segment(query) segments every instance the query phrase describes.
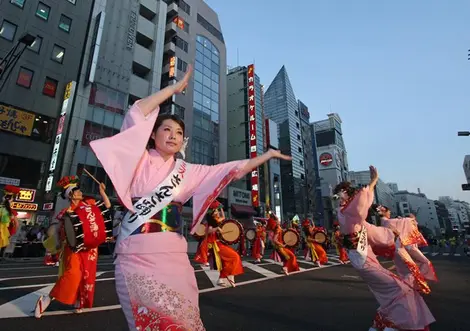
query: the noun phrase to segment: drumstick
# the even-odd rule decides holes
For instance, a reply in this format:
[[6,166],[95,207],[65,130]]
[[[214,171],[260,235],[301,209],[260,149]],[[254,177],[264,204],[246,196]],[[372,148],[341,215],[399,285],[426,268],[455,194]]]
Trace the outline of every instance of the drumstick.
[[83,168],[83,171],[91,178],[99,185],[101,185],[101,184],[89,171],[85,168]]

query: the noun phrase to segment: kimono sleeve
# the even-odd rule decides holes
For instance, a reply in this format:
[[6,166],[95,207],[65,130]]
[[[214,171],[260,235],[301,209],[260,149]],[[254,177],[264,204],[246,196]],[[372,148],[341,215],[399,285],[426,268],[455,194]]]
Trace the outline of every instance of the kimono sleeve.
[[131,187],[134,177],[137,176],[136,170],[144,156],[148,153],[146,147],[157,117],[159,112],[159,107],[147,116],[144,116],[139,107],[139,102],[136,102],[130,109],[126,115],[120,133],[114,136],[96,140],[90,143],[90,146],[112,182],[118,196],[127,209],[132,210]]
[[363,223],[367,229],[368,241],[371,246],[380,247],[390,247],[395,245],[395,235],[392,230],[388,228],[374,225],[364,221]]
[[239,179],[246,175],[248,171],[244,169],[249,160],[239,160],[212,166],[202,165],[192,165],[192,169],[190,173],[190,178],[188,181],[188,189],[186,190],[189,194],[182,200],[188,200],[192,195],[193,199],[193,220],[191,234],[192,234],[196,231],[196,227],[202,219],[210,205],[220,194],[223,189],[231,182]]

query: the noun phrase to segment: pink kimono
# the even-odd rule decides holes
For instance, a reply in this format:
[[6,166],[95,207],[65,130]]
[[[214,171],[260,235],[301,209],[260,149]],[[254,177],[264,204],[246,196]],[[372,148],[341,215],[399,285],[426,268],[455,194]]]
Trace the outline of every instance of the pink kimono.
[[394,258],[394,261],[398,275],[404,280],[409,282],[418,288],[423,293],[430,294],[430,288],[425,280],[437,281],[437,277],[433,265],[424,255],[417,246],[427,246],[427,242],[419,231],[414,219],[408,218],[402,218],[390,219],[382,218],[382,226],[389,228],[396,228],[400,234],[400,247],[397,247],[397,253]]
[[[367,284],[374,295],[380,306],[377,312],[374,322],[374,327],[378,329],[393,328],[400,330],[427,330],[429,325],[435,321],[425,302],[418,292],[390,271],[382,267],[373,251],[372,247],[380,249],[388,249],[394,245],[395,235],[390,229],[369,224],[365,220],[374,198],[373,192],[367,187],[359,190],[349,203],[338,210],[338,218],[340,225],[340,230],[345,236],[345,242],[351,243],[347,246],[350,262]],[[365,232],[361,232],[364,227],[368,235],[364,236]]]
[[[201,331],[205,329],[200,318],[198,299],[198,289],[194,272],[187,255],[187,241],[183,236],[175,232],[159,232],[131,235],[122,241],[116,248],[117,257],[115,263],[116,290],[130,330],[182,330]],[[159,185],[174,168],[175,160],[171,158],[165,161],[154,148],[147,151],[146,147],[159,112],[158,108],[146,117],[142,113],[137,102],[126,114],[120,133],[112,137],[93,141],[90,145],[112,182],[120,199],[126,208],[133,211],[132,198],[147,196]],[[212,166],[202,165],[191,165],[173,201],[183,203],[193,198],[193,230],[198,225],[210,204],[231,181],[242,178],[247,172],[243,170],[249,160],[242,160]]]

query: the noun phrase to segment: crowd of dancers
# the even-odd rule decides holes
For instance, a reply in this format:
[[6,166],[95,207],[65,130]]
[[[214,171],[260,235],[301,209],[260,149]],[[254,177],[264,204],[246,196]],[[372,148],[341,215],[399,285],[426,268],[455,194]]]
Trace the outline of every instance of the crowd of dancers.
[[[290,161],[291,157],[274,150],[252,159],[236,161],[211,166],[187,163],[184,159],[184,149],[186,145],[184,122],[174,114],[159,114],[159,105],[176,93],[182,92],[188,84],[193,68],[189,68],[187,74],[179,82],[136,102],[126,114],[120,133],[114,136],[93,141],[90,146],[110,178],[121,203],[128,211],[120,222],[116,235],[115,258],[116,291],[130,330],[176,330],[199,331],[205,330],[200,315],[196,278],[187,253],[187,242],[182,233],[182,205],[193,198],[193,218],[191,234],[195,234],[203,221],[205,226],[195,259],[200,262],[220,271],[219,286],[236,286],[236,276],[244,272],[240,254],[222,241],[225,215],[222,206],[216,199],[229,183],[243,177],[253,169],[274,158]],[[355,188],[348,182],[340,183],[334,191],[339,203],[338,221],[334,226],[332,240],[343,263],[350,261],[377,300],[379,306],[370,330],[427,330],[434,319],[421,295],[430,293],[429,281],[437,281],[433,266],[420,251],[418,247],[427,243],[419,232],[414,218],[390,219],[389,210],[384,206],[374,206],[374,188],[378,179],[377,169],[370,167],[371,181],[366,188]],[[84,198],[76,176],[62,178],[58,185],[70,205],[57,216],[59,223],[49,233],[53,243],[49,248],[61,252],[59,278],[48,296],[41,296],[36,303],[35,316],[40,319],[52,300],[75,306],[78,312],[93,305],[98,245],[113,238],[108,218],[111,204],[106,194],[104,185],[100,184],[101,201]],[[258,222],[251,252],[255,261],[261,261],[268,239],[274,246],[273,260],[282,261],[283,272],[288,275],[299,270],[295,250],[286,244],[279,218],[272,211],[264,222]],[[316,238],[317,228],[310,220],[304,220],[298,232],[303,232],[306,243],[305,258],[321,266],[329,261],[325,250]],[[8,240],[9,226],[16,219],[9,205],[8,190],[1,210],[1,244]],[[395,262],[397,274],[383,267],[378,261],[377,256],[390,258]],[[381,227],[365,222],[371,207],[382,219]]]

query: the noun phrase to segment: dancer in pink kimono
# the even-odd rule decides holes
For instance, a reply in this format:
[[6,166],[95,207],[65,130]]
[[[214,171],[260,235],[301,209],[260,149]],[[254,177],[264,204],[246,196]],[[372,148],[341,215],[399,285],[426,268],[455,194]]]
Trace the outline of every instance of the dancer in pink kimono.
[[344,182],[337,185],[334,191],[335,195],[340,198],[340,206],[338,210],[338,217],[341,232],[344,237],[344,244],[347,249],[351,264],[358,272],[373,293],[380,306],[376,314],[373,325],[369,330],[429,330],[429,325],[435,320],[418,291],[381,265],[373,251],[372,246],[380,250],[393,248],[398,235],[398,231],[376,226],[365,221],[370,207],[374,199],[374,188],[378,180],[377,170],[371,166],[370,170],[371,182],[366,188],[354,189],[349,182]]
[[373,205],[372,209],[376,211],[381,218],[381,222],[382,226],[389,228],[397,229],[400,234],[400,239],[394,259],[395,266],[398,274],[403,280],[408,281],[416,287],[420,291],[425,294],[430,294],[430,288],[427,281],[432,281],[437,282],[437,277],[433,265],[424,255],[419,248],[419,246],[427,246],[427,242],[419,230],[415,217],[397,218],[392,219],[390,210],[386,206],[378,205]]
[[[193,197],[193,218],[191,234],[195,232],[209,206],[230,182],[241,178],[253,169],[272,158],[292,159],[273,149],[256,158],[230,162],[213,166],[193,164],[184,161],[184,148],[188,140],[184,138],[185,128],[184,123],[177,116],[169,114],[159,115],[159,105],[176,93],[182,92],[188,84],[192,71],[190,67],[185,76],[179,82],[135,103],[126,115],[120,133],[112,137],[93,141],[90,145],[111,180],[120,199],[129,211],[122,220],[115,250],[116,257],[115,264],[116,290],[130,330],[180,330],[202,331],[204,327],[200,317],[196,279],[187,254],[187,242],[182,235],[182,205]],[[183,158],[174,159],[180,151]]]

